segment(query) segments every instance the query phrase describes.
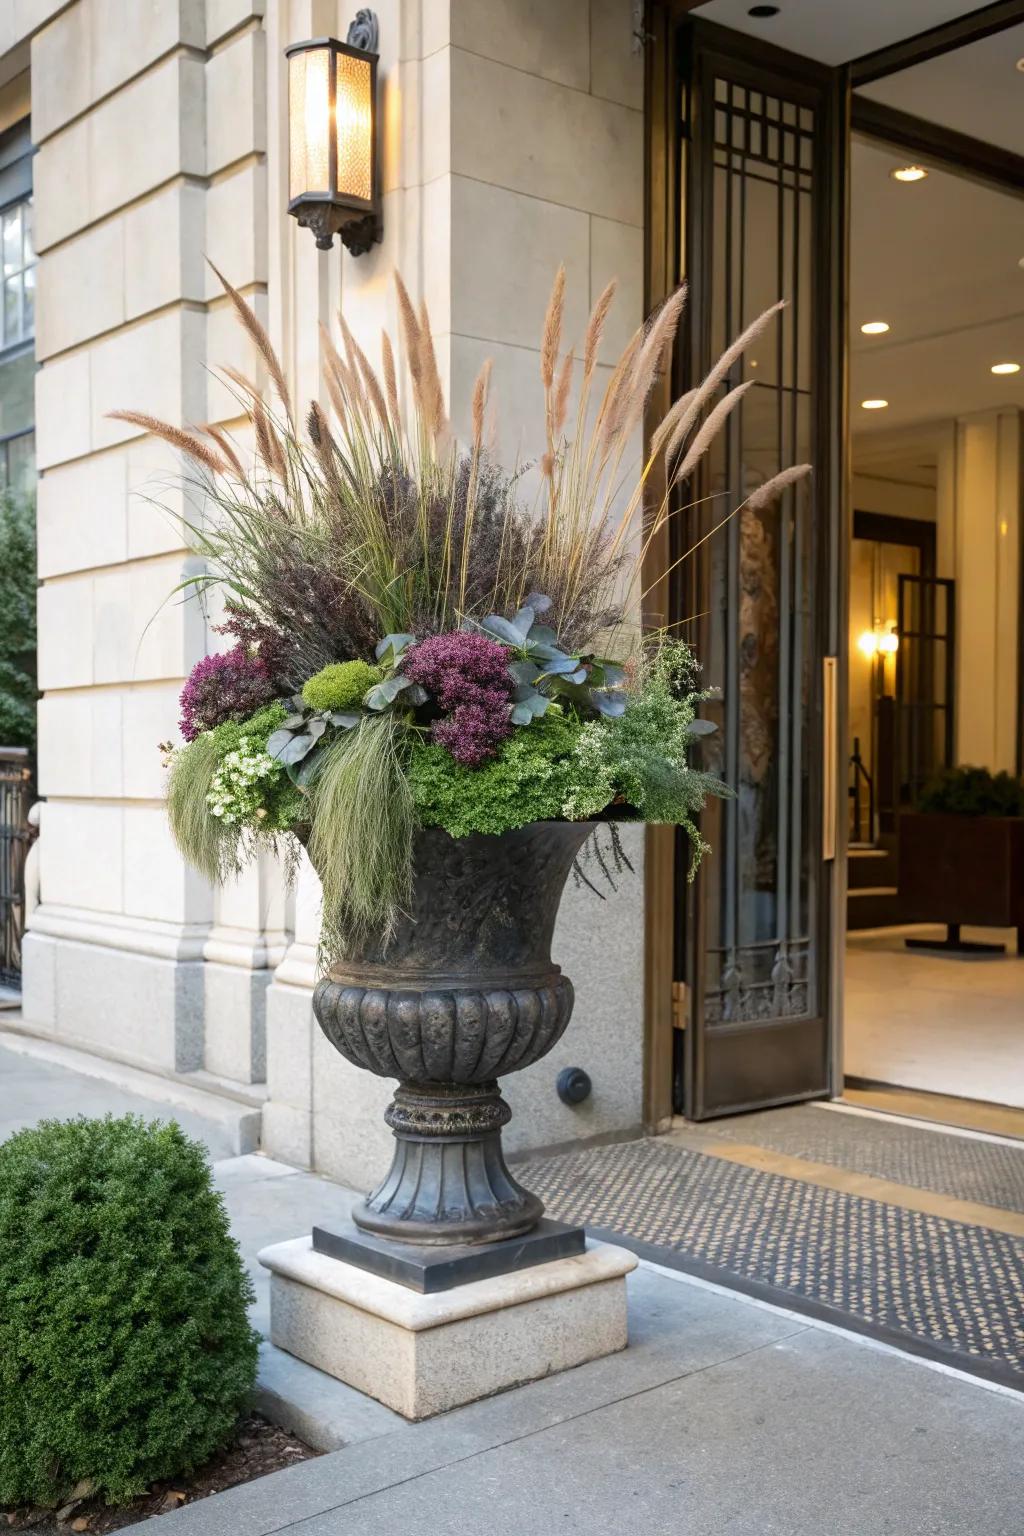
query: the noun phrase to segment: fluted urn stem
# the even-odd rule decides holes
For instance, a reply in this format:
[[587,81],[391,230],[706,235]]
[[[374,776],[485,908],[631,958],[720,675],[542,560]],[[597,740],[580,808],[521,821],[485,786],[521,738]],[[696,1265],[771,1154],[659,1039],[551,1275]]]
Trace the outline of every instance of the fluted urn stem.
[[375,1191],[353,1211],[353,1220],[364,1230],[399,1241],[438,1244],[489,1242],[518,1236],[530,1230],[544,1213],[542,1201],[519,1185],[505,1165],[500,1131],[512,1116],[494,1081],[469,1088],[453,1084],[402,1084],[384,1118],[395,1134],[395,1154],[389,1173]]
[[412,908],[387,946],[370,944],[319,981],[313,997],[316,1017],[327,1038],[349,1061],[376,1074],[398,1079],[399,1085],[385,1118],[396,1140],[392,1166],[380,1185],[352,1213],[357,1225],[376,1236],[416,1244],[481,1244],[524,1235],[540,1220],[544,1205],[511,1177],[502,1152],[501,1133],[511,1114],[498,1089],[498,1077],[536,1062],[552,1048],[568,1025],[573,1005],[573,986],[551,959],[550,945],[561,894],[575,856],[592,829],[587,823],[536,823],[496,837],[476,835],[458,840],[434,828],[417,834]]

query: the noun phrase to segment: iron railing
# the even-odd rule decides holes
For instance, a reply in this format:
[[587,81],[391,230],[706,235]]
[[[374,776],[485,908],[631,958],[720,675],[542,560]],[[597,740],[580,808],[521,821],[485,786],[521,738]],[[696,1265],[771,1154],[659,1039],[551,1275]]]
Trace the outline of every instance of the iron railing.
[[25,919],[25,864],[32,833],[28,818],[33,797],[29,753],[25,748],[0,747],[0,986],[20,986],[21,950]]
[[[849,786],[849,795],[852,805],[851,840],[856,843],[869,843],[875,840],[875,812],[873,780],[864,763],[860,749],[860,738],[854,738],[853,751],[850,757],[850,767],[852,771],[852,781]],[[863,813],[866,809],[867,816],[866,829],[863,823]]]

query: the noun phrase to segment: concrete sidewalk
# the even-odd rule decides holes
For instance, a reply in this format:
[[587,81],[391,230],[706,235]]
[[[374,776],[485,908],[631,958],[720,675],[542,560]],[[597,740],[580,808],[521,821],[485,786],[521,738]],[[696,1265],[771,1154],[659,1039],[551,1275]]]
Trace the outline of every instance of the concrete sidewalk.
[[[339,1450],[159,1518],[160,1536],[265,1536],[286,1529],[301,1536],[442,1536],[480,1531],[530,1536],[580,1532],[590,1536],[691,1536],[1021,1536],[1019,1474],[1024,1398],[674,1273],[643,1265],[629,1281],[631,1341],[628,1351],[417,1425],[266,1346],[261,1369],[260,1407]],[[323,1180],[252,1155],[215,1159],[215,1173],[258,1293],[254,1320],[266,1328],[267,1281],[254,1259],[257,1247],[308,1230],[313,1221],[348,1210],[352,1194]],[[115,1089],[35,1061],[19,1066],[0,1051],[0,1136],[39,1113],[62,1116],[136,1108]],[[150,1100],[140,1112],[153,1117],[159,1108]],[[156,1535],[151,1522],[129,1528]]]

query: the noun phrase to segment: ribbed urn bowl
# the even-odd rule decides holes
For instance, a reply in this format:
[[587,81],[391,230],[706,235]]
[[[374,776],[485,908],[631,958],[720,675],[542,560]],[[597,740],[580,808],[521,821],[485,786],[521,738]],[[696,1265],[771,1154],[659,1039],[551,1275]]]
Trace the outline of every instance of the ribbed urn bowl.
[[542,1202],[511,1178],[501,1150],[501,1130],[512,1114],[498,1091],[497,1078],[538,1061],[557,1042],[571,1019],[573,986],[551,959],[551,939],[565,882],[592,823],[535,823],[497,837],[478,835],[457,839],[436,828],[416,834],[411,908],[386,947],[376,942],[332,969],[314,991],[314,1012],[327,1038],[351,1063],[400,1083],[385,1117],[397,1140],[394,1161],[386,1178],[352,1214],[360,1228],[401,1241],[436,1244],[486,1242],[519,1235],[533,1228],[543,1212]]

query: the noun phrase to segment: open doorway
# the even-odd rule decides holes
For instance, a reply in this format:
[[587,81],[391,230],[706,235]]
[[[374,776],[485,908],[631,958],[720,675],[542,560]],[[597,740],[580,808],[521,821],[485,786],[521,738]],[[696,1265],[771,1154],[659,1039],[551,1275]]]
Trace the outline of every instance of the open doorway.
[[[850,389],[853,524],[850,557],[848,865],[844,1069],[847,1085],[876,1085],[1024,1109],[1024,793],[1021,789],[1021,510],[1024,487],[1024,188],[999,185],[1000,153],[1019,149],[1024,80],[1015,64],[1024,51],[1022,26],[866,85],[853,121],[878,131],[855,133],[851,154]],[[920,125],[903,115],[907,106],[935,128],[932,147],[922,159]],[[967,175],[953,131],[971,135],[977,161]],[[984,175],[985,144],[992,146],[993,175]]]

